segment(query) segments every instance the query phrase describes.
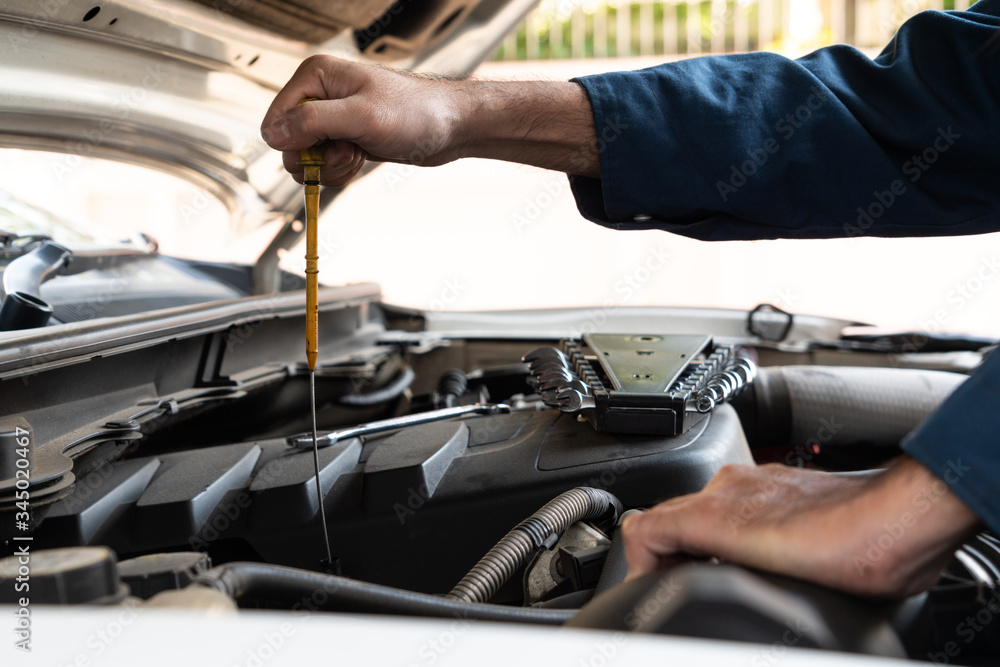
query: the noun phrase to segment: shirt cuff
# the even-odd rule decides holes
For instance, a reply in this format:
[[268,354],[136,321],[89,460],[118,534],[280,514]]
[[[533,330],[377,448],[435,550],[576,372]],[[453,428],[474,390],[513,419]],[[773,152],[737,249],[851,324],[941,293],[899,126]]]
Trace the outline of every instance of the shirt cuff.
[[[902,442],[903,449],[945,483],[955,495],[995,533],[1000,534],[1000,494],[996,491],[1000,479],[1000,385],[1000,353],[992,352],[973,375],[956,389],[951,396],[912,433]],[[925,499],[915,498],[914,505],[922,504],[928,508],[936,499],[932,490]]]

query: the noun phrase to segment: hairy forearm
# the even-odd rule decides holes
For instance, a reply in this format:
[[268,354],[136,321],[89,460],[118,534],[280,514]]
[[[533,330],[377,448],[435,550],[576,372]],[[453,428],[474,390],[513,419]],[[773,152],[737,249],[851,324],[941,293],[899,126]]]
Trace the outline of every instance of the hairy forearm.
[[577,175],[600,177],[595,127],[589,99],[581,86],[572,82],[507,82],[443,80],[318,55],[305,60],[272,103],[261,125],[262,136],[271,147],[282,151],[285,168],[300,181],[299,150],[322,146],[325,163],[320,178],[326,186],[342,186],[354,178],[367,160],[409,163],[425,166],[437,166],[462,157],[479,157],[513,161]]
[[981,527],[978,518],[953,494],[948,485],[911,457],[905,456],[899,459],[874,482],[868,493],[859,495],[855,530],[866,538],[859,541],[851,556],[851,567],[863,578],[870,578],[869,569],[891,590],[913,593],[924,589],[934,581],[942,568],[950,561],[954,549]]
[[911,457],[903,457],[885,471],[871,476],[844,476],[777,465],[724,467],[701,492],[673,499],[623,522],[623,534],[632,577],[668,564],[674,554],[710,555],[753,567],[802,578],[861,595],[880,597],[898,597],[918,592],[935,583],[957,546],[980,526],[978,519],[937,477]]
[[478,157],[517,162],[576,175],[599,177],[600,171],[594,122],[590,103],[582,87],[572,82],[515,82],[466,81],[454,83],[461,120],[455,134],[457,157]]

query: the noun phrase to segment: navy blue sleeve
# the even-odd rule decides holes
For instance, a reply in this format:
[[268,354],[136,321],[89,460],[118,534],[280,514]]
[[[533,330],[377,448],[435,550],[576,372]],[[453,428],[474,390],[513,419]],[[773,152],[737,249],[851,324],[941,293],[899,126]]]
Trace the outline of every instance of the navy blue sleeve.
[[997,491],[1000,483],[1000,420],[997,416],[1000,405],[1000,353],[993,351],[967,381],[961,384],[949,398],[912,433],[903,442],[903,449],[935,474],[995,533],[1000,535],[1000,495]]
[[616,229],[661,229],[704,240],[820,238],[866,235],[891,237],[971,234],[1000,231],[1000,0],[983,0],[964,12],[924,11],[909,20],[874,62],[850,46],[832,46],[795,60],[768,53],[695,58],[638,71],[578,78],[590,98],[597,128],[601,178],[570,178],[580,211],[588,219]]

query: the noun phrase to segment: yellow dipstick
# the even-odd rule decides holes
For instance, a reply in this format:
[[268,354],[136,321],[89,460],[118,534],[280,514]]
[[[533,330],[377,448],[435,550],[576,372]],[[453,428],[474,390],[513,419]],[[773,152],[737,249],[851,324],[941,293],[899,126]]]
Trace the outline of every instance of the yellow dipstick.
[[[299,165],[304,168],[303,178],[305,199],[306,247],[306,354],[310,375],[310,387],[313,451],[316,491],[327,556],[326,560],[323,564],[327,567],[332,567],[332,554],[326,520],[324,501],[320,481],[317,430],[317,419],[315,377],[315,368],[318,355],[318,222],[321,169],[324,164],[322,148],[314,147],[300,151]],[[318,98],[304,98],[299,104],[316,100]]]
[[[314,372],[318,353],[318,216],[320,185],[320,169],[325,165],[322,148],[313,148],[301,150],[298,165],[304,167],[304,175],[306,231],[306,318],[307,325],[306,338],[306,356],[309,369]],[[315,100],[318,98],[304,98],[299,104]]]

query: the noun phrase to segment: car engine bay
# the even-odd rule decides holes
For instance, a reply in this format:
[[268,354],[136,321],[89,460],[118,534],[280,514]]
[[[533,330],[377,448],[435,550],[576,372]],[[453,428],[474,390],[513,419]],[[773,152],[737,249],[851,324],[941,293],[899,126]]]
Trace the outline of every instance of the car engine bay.
[[[808,609],[809,627],[794,638],[802,646],[925,660],[961,640],[966,664],[991,664],[999,654],[995,635],[977,632],[966,647],[963,622],[995,611],[1000,544],[985,532],[960,550],[937,588],[896,604],[863,599],[719,562],[697,562],[621,584],[627,568],[616,526],[624,514],[700,489],[723,465],[773,461],[864,475],[899,454],[898,441],[959,384],[963,374],[892,366],[885,351],[798,349],[693,333],[585,333],[560,337],[433,331],[420,313],[383,305],[373,284],[322,289],[321,327],[324,334],[316,378],[320,448],[309,438],[308,371],[298,357],[302,327],[300,292],[194,305],[127,320],[101,319],[24,330],[0,359],[4,412],[0,437],[0,503],[5,551],[0,577],[16,581],[18,537],[31,536],[31,601],[54,604],[167,604],[190,608],[300,609],[557,625],[787,644],[788,624]],[[13,581],[4,581],[2,603],[17,604]]]
[[[92,643],[80,618],[161,609],[192,619],[184,630],[151,617],[144,631],[188,649],[192,627],[311,614],[334,621],[316,630],[324,657],[349,645],[397,642],[407,628],[399,619],[460,621],[597,636],[694,638],[750,643],[754,666],[775,664],[788,648],[968,665],[1000,665],[1000,636],[990,624],[1000,609],[1000,540],[985,530],[959,548],[934,588],[903,600],[868,600],[714,559],[696,559],[629,581],[620,524],[630,514],[702,488],[726,465],[778,464],[873,476],[901,452],[900,441],[943,401],[992,348],[995,341],[923,332],[845,334],[854,321],[790,313],[766,303],[749,310],[615,305],[589,308],[467,313],[409,309],[387,304],[377,284],[361,283],[319,289],[319,357],[315,372],[316,421],[310,413],[310,369],[303,359],[307,280],[284,257],[305,236],[300,189],[259,136],[259,123],[276,92],[306,57],[321,52],[449,78],[471,75],[537,0],[321,3],[196,0],[101,3],[5,3],[3,14],[5,149],[55,156],[24,179],[53,176],[52,200],[69,172],[97,172],[89,160],[119,162],[176,177],[198,193],[173,200],[147,198],[116,178],[103,178],[133,237],[122,243],[88,233],[20,196],[14,182],[0,188],[0,610],[13,624],[14,648],[23,650],[37,628],[39,654],[69,646],[81,666],[111,646]],[[201,204],[216,201],[232,231],[262,240],[250,266],[218,262]],[[167,256],[147,233],[157,207],[174,209],[212,262]],[[121,664],[172,658],[138,632],[116,647]],[[901,536],[891,524],[860,558],[879,561]],[[358,629],[357,619],[385,620],[361,639],[333,635],[331,627]],[[319,205],[326,211],[343,188],[324,188]],[[521,294],[501,272],[488,280]],[[386,264],[374,245],[366,262]],[[684,271],[669,279],[689,290]],[[415,252],[413,273],[429,261]],[[603,665],[608,653],[578,664]],[[259,650],[244,664],[263,665]],[[588,255],[586,272],[603,261]]]

